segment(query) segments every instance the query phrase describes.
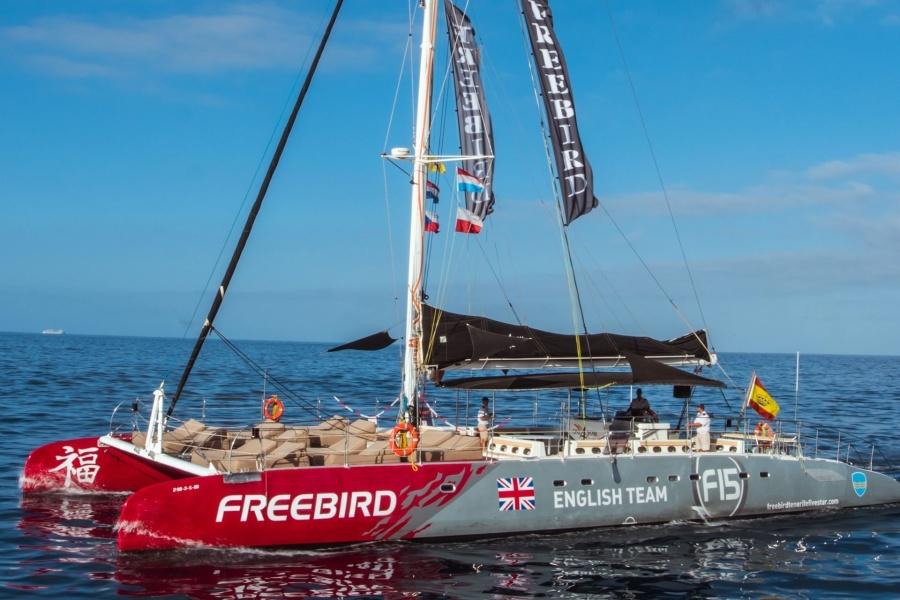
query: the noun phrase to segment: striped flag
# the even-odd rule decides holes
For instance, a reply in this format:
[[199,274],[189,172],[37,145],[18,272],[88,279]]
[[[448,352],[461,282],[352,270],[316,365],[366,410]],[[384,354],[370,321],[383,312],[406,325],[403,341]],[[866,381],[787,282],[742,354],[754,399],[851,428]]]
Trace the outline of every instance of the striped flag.
[[426,198],[431,200],[435,203],[439,203],[439,195],[440,191],[438,186],[434,183],[430,181],[426,181]]
[[458,190],[465,192],[479,193],[484,191],[484,185],[481,179],[458,167],[457,170],[457,180]]
[[760,380],[754,372],[751,377],[751,381],[747,394],[747,406],[752,408],[764,418],[770,420],[775,419],[781,409],[778,404],[766,389]]
[[457,211],[456,232],[471,234],[476,234],[481,231],[483,224],[482,219],[472,212],[463,207],[458,207]]
[[426,211],[425,216],[424,231],[431,233],[439,233],[439,226],[438,215],[435,213],[430,211]]

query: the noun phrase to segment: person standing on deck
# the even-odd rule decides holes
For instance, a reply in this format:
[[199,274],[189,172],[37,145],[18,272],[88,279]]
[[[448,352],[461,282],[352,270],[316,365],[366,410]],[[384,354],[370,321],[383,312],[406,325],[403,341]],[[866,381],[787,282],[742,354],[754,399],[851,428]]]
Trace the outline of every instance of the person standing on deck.
[[490,423],[493,416],[489,409],[489,397],[482,397],[482,403],[477,415],[477,428],[481,442],[482,450],[486,448],[488,437],[488,431],[490,427]]
[[695,450],[702,452],[707,452],[710,448],[710,429],[711,417],[706,413],[704,404],[699,404],[696,417],[691,425],[696,428],[695,445]]

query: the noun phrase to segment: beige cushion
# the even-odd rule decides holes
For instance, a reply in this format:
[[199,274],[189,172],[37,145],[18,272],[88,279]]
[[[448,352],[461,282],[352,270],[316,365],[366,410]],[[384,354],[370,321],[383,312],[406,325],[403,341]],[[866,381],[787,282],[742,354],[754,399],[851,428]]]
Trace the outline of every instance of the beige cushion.
[[231,456],[257,456],[267,454],[275,449],[277,445],[276,440],[266,439],[258,439],[254,438],[246,441],[242,444],[231,451]]
[[274,438],[276,437],[285,431],[285,425],[279,422],[267,421],[254,426],[259,430],[259,436],[263,438]]
[[313,430],[311,433],[311,437],[318,435],[319,445],[322,447],[329,447],[348,437],[359,437],[364,440],[367,434],[363,434],[360,436],[356,435],[352,430],[347,431],[340,428],[335,428],[328,430],[321,430],[317,433]]
[[361,455],[366,455],[370,456],[382,454],[386,452],[390,452],[389,447],[389,442],[386,440],[378,440],[368,445],[365,449],[360,452]]
[[214,429],[207,429],[199,433],[191,440],[190,445],[199,448],[222,448],[227,436],[227,431],[223,428],[218,428]]
[[146,438],[146,433],[138,431],[133,433],[131,443],[137,447],[142,448],[145,446]]
[[335,416],[325,421],[318,425],[311,427],[311,429],[330,430],[341,426],[347,422],[347,420],[344,416],[335,415]]
[[309,429],[304,427],[287,427],[283,432],[275,436],[274,439],[281,442],[286,441],[300,441],[302,440],[308,444],[309,434]]
[[366,419],[359,419],[349,424],[349,431],[352,435],[371,434],[375,434],[376,430],[376,424]]
[[436,448],[454,436],[454,432],[446,430],[429,429],[420,433],[420,440],[417,448],[423,449]]
[[294,455],[299,455],[304,451],[306,447],[305,443],[287,442],[281,444],[273,450],[265,455],[267,467],[275,464],[279,461]]
[[163,434],[163,452],[173,454],[182,453],[190,441],[207,427],[202,423],[193,419],[190,419],[177,428]]
[[165,434],[172,437],[174,439],[181,439],[193,437],[205,429],[206,427],[203,423],[193,419],[190,419],[185,422],[179,427]]
[[447,450],[463,450],[476,449],[481,450],[481,444],[479,436],[454,435],[449,438],[440,444],[440,448]]
[[361,437],[353,436],[348,436],[329,446],[330,451],[342,453],[357,453],[365,449],[367,445],[367,440]]

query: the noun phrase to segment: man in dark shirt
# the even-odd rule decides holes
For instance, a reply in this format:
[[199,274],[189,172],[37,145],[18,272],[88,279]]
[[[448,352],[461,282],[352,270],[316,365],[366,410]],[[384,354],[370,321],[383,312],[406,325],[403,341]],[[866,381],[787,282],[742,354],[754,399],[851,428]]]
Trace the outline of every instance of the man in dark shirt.
[[632,417],[649,417],[654,421],[657,417],[656,413],[652,410],[648,401],[642,394],[642,391],[639,387],[636,391],[636,396],[632,400],[628,408],[628,411]]

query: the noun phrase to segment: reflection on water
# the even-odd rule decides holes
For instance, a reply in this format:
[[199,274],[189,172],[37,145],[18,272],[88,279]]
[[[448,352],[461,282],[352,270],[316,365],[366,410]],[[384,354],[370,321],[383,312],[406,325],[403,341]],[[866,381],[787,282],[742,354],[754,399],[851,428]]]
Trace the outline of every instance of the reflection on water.
[[[102,588],[121,596],[146,597],[174,595],[199,599],[342,597],[468,597],[485,594],[497,598],[599,595],[721,597],[748,595],[763,588],[772,597],[796,597],[799,589],[815,597],[815,589],[833,595],[889,594],[896,591],[897,575],[868,564],[869,576],[862,584],[857,577],[859,566],[889,555],[895,566],[900,545],[900,506],[704,524],[686,523],[596,530],[551,536],[532,535],[444,544],[414,543],[370,544],[321,550],[201,550],[121,555],[116,553],[113,528],[122,496],[60,495],[24,498],[18,527],[29,543],[20,547],[22,555],[15,566],[21,576],[6,589],[37,593],[51,589],[73,569]],[[874,523],[881,531],[868,530]]]
[[[114,525],[124,497],[87,495],[20,497],[16,480],[29,450],[47,441],[106,430],[113,405],[147,393],[169,371],[180,366],[193,341],[67,336],[0,335],[0,404],[4,410],[0,425],[0,596],[23,595],[55,599],[176,596],[181,598],[368,597],[464,598],[471,597],[747,597],[897,597],[900,586],[900,507],[831,512],[721,523],[680,523],[441,544],[405,543],[354,546],[327,550],[211,551],[121,555],[116,551]],[[887,461],[900,465],[900,449],[896,433],[900,419],[900,358],[858,357],[804,356],[799,411],[801,418],[848,430],[857,437],[880,433]],[[329,415],[341,408],[329,403],[333,394],[369,414],[388,404],[396,391],[397,354],[388,351],[361,357],[326,355],[321,345],[249,342],[241,347]],[[193,380],[192,394],[178,406],[187,414],[200,414],[202,397],[209,398],[208,418],[239,421],[257,416],[261,382],[219,344],[210,343]],[[744,382],[754,368],[789,412],[793,412],[793,355],[722,355],[733,378]],[[520,425],[551,417],[560,408],[557,401],[537,406],[530,400],[497,405],[505,417]],[[676,421],[681,407],[668,390],[655,389],[651,398],[656,410]],[[729,407],[717,394],[699,397],[714,414],[724,415]],[[53,426],[35,427],[34,401],[52,418]],[[438,395],[432,398],[439,411],[455,415],[451,398]],[[628,403],[618,391],[603,397],[614,408]],[[288,404],[287,419],[296,417],[300,407]]]

